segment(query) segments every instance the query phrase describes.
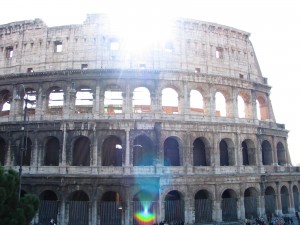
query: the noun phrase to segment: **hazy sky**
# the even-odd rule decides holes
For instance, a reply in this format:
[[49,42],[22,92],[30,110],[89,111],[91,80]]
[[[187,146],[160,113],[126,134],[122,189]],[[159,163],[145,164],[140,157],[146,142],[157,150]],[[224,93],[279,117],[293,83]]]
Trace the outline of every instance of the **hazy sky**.
[[290,131],[288,141],[289,149],[293,164],[300,163],[300,144],[298,148],[297,140],[300,136],[300,110],[298,96],[300,97],[298,90],[300,90],[300,73],[297,67],[300,63],[300,2],[296,0],[176,0],[133,0],[129,1],[123,0],[53,0],[49,1],[43,0],[1,0],[0,24],[4,24],[16,21],[40,18],[49,26],[53,26],[73,24],[82,24],[86,17],[86,14],[97,13],[113,13],[121,16],[131,14],[150,15],[158,17],[167,16],[171,16],[192,18],[216,23],[240,29],[251,33],[250,39],[254,47],[263,76],[268,78],[268,83],[272,87],[270,96],[277,123],[281,123],[286,125],[286,129]]

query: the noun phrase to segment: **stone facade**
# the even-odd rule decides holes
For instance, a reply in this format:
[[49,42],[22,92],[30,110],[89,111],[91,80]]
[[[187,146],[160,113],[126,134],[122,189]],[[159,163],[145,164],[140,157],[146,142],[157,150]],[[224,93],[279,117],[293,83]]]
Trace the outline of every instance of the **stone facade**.
[[[233,221],[246,218],[294,213],[299,207],[299,168],[291,166],[287,142],[288,132],[283,124],[276,123],[270,98],[270,87],[261,73],[248,33],[231,27],[195,20],[179,19],[173,20],[172,31],[174,36],[163,43],[154,42],[144,51],[129,51],[123,38],[110,30],[108,17],[104,15],[88,15],[83,24],[54,27],[48,27],[39,19],[11,23],[0,26],[0,123],[0,162],[6,167],[18,170],[22,160],[22,194],[34,193],[40,196],[42,204],[34,223],[48,224],[48,219],[55,218],[59,224],[111,224],[136,224],[144,220],[138,217],[137,212],[154,215],[152,223],[164,220],[177,221],[181,220],[187,223],[207,223]],[[218,109],[217,93],[224,97],[224,113]],[[242,99],[243,113],[238,99]]]

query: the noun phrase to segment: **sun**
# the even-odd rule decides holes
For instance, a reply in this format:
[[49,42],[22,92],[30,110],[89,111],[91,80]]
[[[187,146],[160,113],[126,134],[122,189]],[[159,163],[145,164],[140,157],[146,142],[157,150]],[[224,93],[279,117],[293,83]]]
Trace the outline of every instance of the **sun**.
[[157,48],[165,45],[165,43],[173,39],[174,37],[172,29],[173,26],[171,25],[174,20],[171,11],[165,11],[161,5],[156,5],[154,0],[153,4],[142,4],[141,1],[124,1],[127,2],[117,8],[123,8],[123,10],[111,10],[107,12],[109,22],[110,26],[110,33],[118,38],[120,47],[125,51],[132,52],[143,52],[150,49]]

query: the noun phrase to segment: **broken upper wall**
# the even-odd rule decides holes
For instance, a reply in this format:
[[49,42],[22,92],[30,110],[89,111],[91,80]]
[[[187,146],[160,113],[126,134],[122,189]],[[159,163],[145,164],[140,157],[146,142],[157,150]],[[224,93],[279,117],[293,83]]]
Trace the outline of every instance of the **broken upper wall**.
[[153,32],[152,28],[140,30],[129,30],[132,38],[135,34],[135,39],[130,44],[134,43],[133,49],[128,47],[130,42],[121,34],[112,30],[109,16],[96,14],[89,14],[82,25],[70,25],[54,27],[48,27],[39,19],[12,23],[0,26],[0,75],[19,73],[74,69],[97,69],[101,68],[110,69],[140,69],[173,70],[191,73],[197,72],[206,74],[227,76],[251,80],[260,83],[265,83],[265,79],[261,75],[252,45],[249,39],[250,34],[240,30],[218,24],[186,19],[176,19],[169,25],[173,34],[164,40],[152,40],[140,34],[149,31],[149,36]]

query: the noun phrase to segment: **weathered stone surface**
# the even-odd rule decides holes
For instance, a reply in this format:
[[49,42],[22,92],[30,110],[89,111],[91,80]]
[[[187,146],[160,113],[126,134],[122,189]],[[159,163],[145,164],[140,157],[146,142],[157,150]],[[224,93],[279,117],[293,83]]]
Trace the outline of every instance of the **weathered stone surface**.
[[[174,39],[168,41],[168,45],[156,46],[140,54],[124,52],[123,39],[111,33],[105,15],[89,15],[83,24],[57,27],[48,27],[39,19],[0,25],[0,131],[0,162],[6,167],[18,170],[21,141],[25,136],[26,143],[22,179],[22,191],[39,194],[42,200],[59,200],[59,213],[55,216],[59,224],[68,224],[72,219],[72,204],[76,201],[89,201],[88,224],[106,224],[99,209],[101,203],[109,200],[122,205],[121,218],[116,224],[134,224],[134,203],[143,200],[140,196],[151,196],[155,206],[156,222],[169,218],[180,219],[190,223],[200,221],[202,210],[195,205],[202,199],[212,200],[211,217],[205,223],[226,221],[226,207],[222,206],[226,199],[236,199],[236,206],[230,210],[236,213],[234,220],[249,217],[250,206],[245,203],[248,196],[257,199],[256,216],[266,216],[268,197],[273,196],[276,204],[274,213],[293,213],[299,206],[299,168],[291,166],[287,142],[288,132],[283,125],[276,123],[270,99],[270,87],[260,71],[253,47],[249,39],[249,33],[227,26],[200,21],[180,19],[174,20]],[[174,199],[182,201],[184,206],[178,218],[169,214],[166,202]],[[137,87],[145,87],[149,92],[149,105],[146,100],[138,104],[134,101]],[[176,93],[178,105],[171,105],[164,99],[163,92],[167,88],[172,88]],[[222,116],[218,110],[216,96],[218,92],[224,95],[226,116]],[[192,101],[192,90],[198,91],[203,99],[203,106],[195,107]],[[109,91],[118,91],[118,106],[106,97]],[[88,99],[90,104],[79,103],[77,92],[88,92],[93,98],[83,97],[82,102]],[[243,99],[245,108],[243,118],[239,114],[238,95]],[[34,97],[34,106],[28,101],[25,120],[23,106],[25,90],[25,99]],[[52,93],[60,93],[61,105],[50,105],[60,100],[52,99]],[[111,43],[119,42],[119,49],[111,49]],[[33,222],[42,222],[44,211]],[[260,106],[260,119],[257,115],[257,105]],[[21,101],[14,97],[19,94]],[[110,103],[113,107],[110,112]]]

